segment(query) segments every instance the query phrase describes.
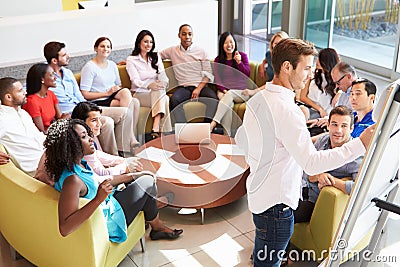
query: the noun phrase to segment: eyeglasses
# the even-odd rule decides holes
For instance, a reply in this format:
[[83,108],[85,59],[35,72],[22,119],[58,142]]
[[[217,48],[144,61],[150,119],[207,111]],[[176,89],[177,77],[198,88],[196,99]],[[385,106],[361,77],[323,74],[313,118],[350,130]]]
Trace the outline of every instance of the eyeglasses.
[[336,85],[340,85],[341,80],[345,78],[348,73],[344,74],[338,81],[334,82]]

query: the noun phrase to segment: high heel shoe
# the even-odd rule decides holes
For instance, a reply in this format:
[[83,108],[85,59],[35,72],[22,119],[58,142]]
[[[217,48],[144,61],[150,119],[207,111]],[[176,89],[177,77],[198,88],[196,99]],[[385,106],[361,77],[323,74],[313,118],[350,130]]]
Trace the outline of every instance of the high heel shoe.
[[169,233],[170,232],[159,231],[151,230],[149,235],[151,240],[158,240],[162,239],[171,240],[178,238],[183,232],[183,230],[181,229],[174,229],[173,231]]
[[160,132],[156,132],[153,130],[152,129],[150,136],[151,134],[151,138],[153,139],[157,139],[156,138],[160,137],[161,133],[160,135]]
[[[169,206],[172,202],[174,198],[174,193],[170,192],[166,193],[165,195],[161,196],[155,200],[157,200],[157,205],[158,209],[161,209],[166,207]],[[167,201],[165,202],[166,201],[161,201],[160,199],[161,197],[165,197]]]
[[131,148],[135,149],[140,147],[142,145],[137,141],[136,141],[131,144]]

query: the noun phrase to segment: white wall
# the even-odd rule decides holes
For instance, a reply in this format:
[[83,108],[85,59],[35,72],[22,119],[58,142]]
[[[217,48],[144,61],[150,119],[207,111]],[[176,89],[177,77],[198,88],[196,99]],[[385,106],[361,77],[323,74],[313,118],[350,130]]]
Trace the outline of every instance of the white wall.
[[28,15],[42,13],[54,12],[58,11],[62,11],[62,0],[1,0],[0,17],[19,16],[24,15]]
[[180,24],[187,23],[192,25],[194,33],[194,43],[206,49],[210,58],[214,58],[217,54],[218,26],[218,3],[214,0],[170,0],[136,4],[125,6],[119,6],[89,10],[80,10],[38,15],[34,15],[5,18],[0,18],[0,34],[1,38],[0,47],[0,67],[4,67],[36,62],[44,59],[43,54],[43,47],[47,42],[55,40],[66,43],[70,56],[92,53],[95,40],[101,36],[107,36],[112,40],[114,49],[131,48],[138,32],[143,29],[151,30],[155,37],[156,51],[180,43],[177,35]]

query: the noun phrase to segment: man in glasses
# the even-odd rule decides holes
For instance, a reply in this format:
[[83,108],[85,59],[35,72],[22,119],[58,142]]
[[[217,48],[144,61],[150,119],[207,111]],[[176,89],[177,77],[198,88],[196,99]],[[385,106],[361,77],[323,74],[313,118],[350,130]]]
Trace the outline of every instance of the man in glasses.
[[336,96],[332,100],[332,105],[335,106],[343,105],[351,108],[349,99],[352,82],[357,79],[357,75],[354,67],[349,64],[345,62],[339,62],[331,71],[331,76],[334,83],[335,81],[337,91]]
[[357,137],[369,126],[375,123],[372,118],[373,106],[377,89],[374,83],[367,79],[359,78],[352,82],[352,85],[350,95],[350,100],[351,106],[354,112],[354,129],[351,135],[353,138]]

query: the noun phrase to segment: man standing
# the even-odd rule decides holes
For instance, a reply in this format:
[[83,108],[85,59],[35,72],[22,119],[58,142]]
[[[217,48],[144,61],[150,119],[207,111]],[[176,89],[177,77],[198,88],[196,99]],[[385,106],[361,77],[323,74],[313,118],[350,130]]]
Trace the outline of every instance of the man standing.
[[372,118],[372,114],[375,97],[377,89],[374,83],[367,79],[362,78],[357,80],[353,81],[351,90],[350,95],[350,100],[351,106],[354,112],[354,129],[351,135],[353,137],[357,137],[369,126],[375,123]]
[[174,116],[176,122],[186,122],[186,119],[183,107],[184,103],[189,100],[200,100],[206,104],[206,122],[211,122],[216,110],[218,103],[217,93],[207,86],[207,82],[212,82],[214,78],[212,74],[211,64],[204,49],[193,45],[192,41],[193,35],[192,27],[187,24],[180,25],[178,36],[180,39],[180,45],[167,48],[160,52],[160,56],[164,60],[169,58],[172,62],[174,73],[179,85],[173,94],[170,99],[170,104],[171,112]]
[[[59,105],[62,112],[67,112],[71,113],[75,106],[81,102],[86,101],[80,91],[76,80],[71,70],[67,69],[66,67],[69,61],[69,57],[64,43],[54,41],[46,44],[44,48],[44,55],[47,61],[54,70],[56,77],[57,87],[52,89],[59,101]],[[127,108],[121,107],[102,107],[103,111],[102,122],[103,124],[99,138],[103,148],[108,153],[116,155],[118,146],[118,151],[125,151],[130,152],[139,145],[134,135],[134,117],[132,112],[127,112]],[[132,104],[135,106],[133,110],[139,111],[139,104],[137,100],[134,100]],[[114,133],[114,122],[115,124],[115,136]],[[114,121],[112,123],[110,117]]]
[[339,62],[331,71],[331,76],[333,81],[336,85],[337,90],[338,90],[335,96],[332,100],[332,106],[336,106],[343,105],[351,108],[349,99],[352,82],[357,79],[357,76],[355,68],[349,64],[344,62]]
[[285,39],[278,43],[272,52],[272,63],[275,75],[272,82],[266,84],[266,89],[259,92],[248,101],[243,123],[236,135],[236,142],[245,152],[246,160],[250,167],[250,173],[246,183],[248,195],[248,204],[253,216],[253,221],[256,227],[255,243],[253,253],[254,266],[279,266],[292,233],[294,225],[294,219],[293,212],[297,207],[300,196],[302,175],[303,170],[311,176],[340,166],[355,159],[364,154],[372,135],[372,129],[365,131],[361,136],[333,150],[317,151],[312,143],[306,124],[304,115],[294,101],[295,95],[295,90],[304,88],[307,80],[311,78],[311,71],[314,57],[316,50],[312,44],[298,39]]
[[33,122],[31,117],[25,110],[21,109],[21,106],[26,103],[26,93],[20,81],[10,77],[6,77],[1,79],[0,80],[0,98],[1,102],[0,111],[0,142],[7,150],[17,167],[29,175],[34,176],[40,159],[44,151],[43,144],[46,136],[41,132],[40,132]]
[[[344,165],[329,171],[315,175],[308,175],[303,172],[303,200],[300,201],[297,210],[294,211],[294,215],[295,223],[310,221],[311,216],[321,188],[328,186],[332,186],[337,188],[347,194],[350,194],[353,185],[358,173],[362,161],[362,157],[360,157],[355,160]],[[328,120],[328,126],[329,134],[321,136],[314,144],[315,148],[319,151],[340,147],[352,139],[351,134],[354,127],[354,117],[352,111],[348,108],[344,106],[338,106],[331,110]],[[348,180],[343,180],[343,178],[351,178]]]

